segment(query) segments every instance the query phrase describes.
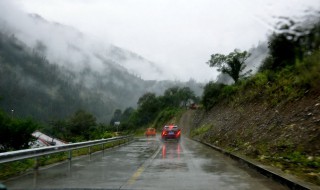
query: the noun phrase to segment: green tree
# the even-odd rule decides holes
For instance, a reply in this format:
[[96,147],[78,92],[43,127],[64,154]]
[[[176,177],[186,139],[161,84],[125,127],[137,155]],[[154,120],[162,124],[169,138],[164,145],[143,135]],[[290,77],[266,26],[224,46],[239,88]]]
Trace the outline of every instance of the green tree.
[[189,101],[191,100],[195,101],[196,99],[194,92],[188,87],[182,87],[184,88],[176,87],[172,87],[170,88],[169,88],[165,91],[163,96],[159,98],[161,102],[163,108],[168,107],[175,107],[186,106]]
[[236,84],[239,79],[240,78],[245,76],[251,72],[251,70],[243,74],[240,73],[245,69],[246,66],[245,61],[250,55],[247,51],[242,52],[236,49],[235,50],[227,55],[219,54],[212,54],[210,60],[206,63],[211,67],[218,67],[218,71],[222,71],[221,72],[229,75],[235,82]]
[[29,144],[33,139],[32,134],[35,130],[40,128],[39,124],[30,119],[22,119],[12,118],[0,110],[0,152],[3,152],[11,150],[16,150],[29,148]]
[[70,128],[70,126],[67,121],[62,119],[57,119],[59,120],[51,120],[48,125],[45,126],[42,130],[44,133],[56,138],[66,141],[71,140],[69,139],[71,135]]
[[305,26],[303,22],[296,22],[290,18],[282,17],[285,21],[279,28],[277,33],[273,33],[269,38],[269,55],[265,59],[259,69],[260,72],[266,70],[270,70],[274,71],[279,70],[287,66],[291,66],[295,64],[297,60],[302,61],[306,57],[316,50],[320,48],[320,36],[319,38],[320,30],[320,18],[316,24],[309,26]]
[[114,112],[112,119],[110,121],[110,125],[114,125],[114,122],[121,121],[121,119],[122,111],[120,109],[116,109]]
[[144,106],[146,104],[148,104],[156,99],[156,95],[153,93],[148,92],[146,93],[140,97],[137,104],[139,104],[137,105],[141,107]]
[[133,113],[135,111],[134,108],[130,107],[129,107],[125,109],[121,116],[121,121],[127,121]]
[[187,107],[188,102],[191,100],[194,102],[196,101],[196,97],[193,91],[188,87],[184,87],[180,89],[179,92],[179,97],[184,107]]
[[160,96],[161,102],[163,107],[178,107],[180,103],[179,96],[179,92],[180,88],[176,86],[175,87],[167,88],[169,89],[165,90],[164,94],[161,98]]
[[70,132],[72,136],[76,136],[80,138],[79,140],[89,140],[91,131],[97,126],[96,119],[93,115],[83,110],[79,110],[73,114],[69,120],[69,126]]
[[221,98],[220,96],[221,96],[223,89],[226,85],[220,83],[210,82],[204,86],[204,90],[202,99],[202,103],[204,107],[207,111],[215,105]]
[[273,70],[273,71],[281,69],[288,65],[294,65],[296,57],[296,53],[295,49],[298,44],[296,44],[292,39],[291,41],[292,36],[285,33],[280,33],[282,34],[274,34],[270,37],[269,48],[269,53],[270,55],[265,59],[263,63],[260,67],[259,69],[260,71],[267,70]]
[[138,108],[139,121],[139,125],[144,125],[148,123],[154,119],[161,108],[159,102],[159,100],[154,93],[147,93],[145,94],[139,98],[138,103],[139,107]]

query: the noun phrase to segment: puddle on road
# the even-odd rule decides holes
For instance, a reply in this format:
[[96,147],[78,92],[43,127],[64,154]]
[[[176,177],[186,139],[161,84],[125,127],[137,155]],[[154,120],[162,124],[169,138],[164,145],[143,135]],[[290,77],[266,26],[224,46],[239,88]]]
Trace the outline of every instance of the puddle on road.
[[188,172],[189,170],[188,165],[187,167],[187,163],[174,163],[172,162],[168,163],[160,162],[162,163],[154,164],[151,166],[150,165],[150,169],[152,169],[152,171],[159,172],[166,172],[175,171],[175,172],[179,171],[184,172]]

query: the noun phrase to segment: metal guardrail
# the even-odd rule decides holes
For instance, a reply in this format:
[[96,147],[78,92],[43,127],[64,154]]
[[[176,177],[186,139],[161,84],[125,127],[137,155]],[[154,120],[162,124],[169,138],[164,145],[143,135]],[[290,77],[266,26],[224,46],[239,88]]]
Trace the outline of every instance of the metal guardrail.
[[134,136],[130,135],[128,136],[114,137],[106,139],[96,140],[77,143],[68,144],[64,145],[54,146],[38,148],[21,150],[2,153],[0,153],[0,164],[5,163],[17,161],[26,159],[35,158],[37,159],[39,157],[62,152],[69,152],[68,159],[71,160],[72,156],[72,150],[74,150],[89,147],[89,154],[91,154],[91,147],[94,146],[101,145],[103,150],[105,149],[104,146],[106,143],[111,142],[122,140],[126,140],[128,141],[134,138],[132,137]]

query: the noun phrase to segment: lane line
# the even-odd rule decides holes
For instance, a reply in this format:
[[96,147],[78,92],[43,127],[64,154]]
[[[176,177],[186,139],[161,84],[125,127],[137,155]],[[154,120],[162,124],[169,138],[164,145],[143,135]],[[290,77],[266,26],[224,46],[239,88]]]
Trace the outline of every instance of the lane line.
[[155,158],[157,156],[161,149],[161,148],[160,144],[158,148],[155,152],[150,158],[143,163],[131,177],[131,178],[128,180],[127,185],[133,185],[136,181],[141,175],[145,169],[146,168],[150,165]]
[[140,175],[141,175],[145,168],[146,167],[142,166],[139,168],[138,169],[132,176],[129,180],[127,184],[129,185],[133,185]]

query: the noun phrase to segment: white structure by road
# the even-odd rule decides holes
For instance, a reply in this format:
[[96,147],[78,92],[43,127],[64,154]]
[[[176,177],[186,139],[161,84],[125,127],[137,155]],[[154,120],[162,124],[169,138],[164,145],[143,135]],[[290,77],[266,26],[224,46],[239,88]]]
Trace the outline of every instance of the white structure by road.
[[42,147],[46,146],[61,145],[67,144],[67,143],[63,141],[49,136],[37,130],[38,131],[33,132],[32,135],[32,136],[36,138],[37,140],[31,143],[31,148]]

